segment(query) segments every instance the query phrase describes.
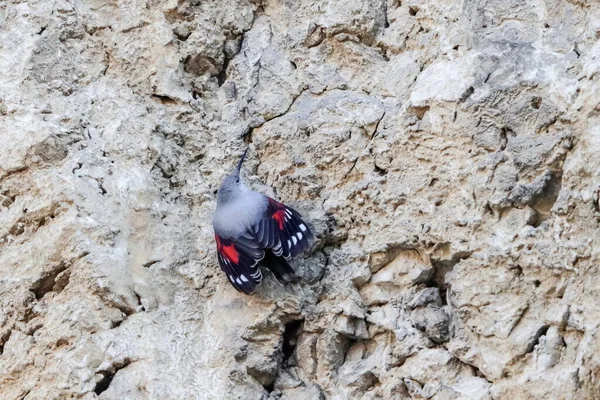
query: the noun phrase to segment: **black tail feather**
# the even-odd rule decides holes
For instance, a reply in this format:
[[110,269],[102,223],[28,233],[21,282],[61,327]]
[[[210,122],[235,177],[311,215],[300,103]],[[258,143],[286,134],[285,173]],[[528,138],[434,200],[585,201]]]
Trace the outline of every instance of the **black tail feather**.
[[261,263],[271,271],[275,277],[281,284],[285,284],[289,282],[296,281],[298,278],[294,271],[283,257],[279,257],[274,254],[271,250],[265,250],[265,256],[262,260]]

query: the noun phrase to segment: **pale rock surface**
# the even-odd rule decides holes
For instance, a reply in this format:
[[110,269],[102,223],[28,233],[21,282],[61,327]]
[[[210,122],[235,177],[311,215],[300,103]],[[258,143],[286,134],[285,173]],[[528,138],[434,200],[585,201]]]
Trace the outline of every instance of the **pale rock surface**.
[[[0,398],[5,399],[459,399],[579,399],[600,397],[600,307],[600,42],[600,4],[590,0],[373,0],[188,0],[112,2],[96,0],[6,1],[0,5]],[[317,236],[311,253],[293,263],[303,281],[282,287],[269,276],[255,296],[247,297],[234,291],[217,266],[211,223],[217,186],[246,146],[251,143],[245,174],[250,185],[299,209]]]

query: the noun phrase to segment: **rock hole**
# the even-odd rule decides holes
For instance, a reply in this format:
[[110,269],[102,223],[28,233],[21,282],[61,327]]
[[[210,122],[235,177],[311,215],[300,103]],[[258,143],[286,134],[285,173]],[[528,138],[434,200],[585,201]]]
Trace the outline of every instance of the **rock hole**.
[[386,175],[388,171],[385,169],[381,168],[376,165],[374,165],[374,171],[378,173],[380,176],[384,176]]
[[418,14],[419,10],[419,8],[415,6],[409,6],[409,14],[412,16],[416,16]]
[[539,339],[543,336],[545,336],[549,328],[549,325],[543,325],[543,326],[539,328],[537,332],[535,334],[531,342],[527,347],[526,352],[526,354],[532,352],[537,344],[539,343]]
[[500,132],[500,149],[501,151],[505,150],[508,143],[509,137],[515,137],[516,135],[514,131],[513,131],[508,127],[503,127]]
[[536,212],[536,217],[531,226],[538,227],[549,218],[551,210],[557,199],[562,187],[562,171],[556,171],[558,172],[553,172],[550,179],[546,185],[543,192],[538,199],[533,205],[532,207]]
[[285,329],[283,334],[282,353],[282,366],[287,367],[291,363],[295,363],[294,354],[296,347],[298,338],[302,331],[303,324],[303,320],[294,320],[289,322],[285,325]]
[[430,109],[430,106],[423,106],[419,107],[412,107],[409,109],[409,113],[410,112],[414,115],[420,120],[422,120],[427,111],[431,110]]
[[0,355],[2,355],[4,351],[4,348],[5,344],[9,339],[11,335],[12,331],[12,329],[9,329],[4,335],[0,336]]
[[459,102],[463,102],[467,100],[474,92],[474,90],[473,86],[470,86],[463,94],[460,99]]
[[541,105],[542,101],[541,97],[535,96],[537,97],[533,97],[531,101],[531,107],[535,109],[539,109]]
[[541,284],[540,280],[537,280],[537,279],[533,281],[533,283],[536,288],[540,286]]
[[43,33],[47,28],[48,27],[42,26],[38,32],[37,33],[38,35],[42,35]]
[[94,389],[94,394],[99,395],[108,389],[113,379],[115,374],[120,370],[126,367],[132,363],[129,359],[125,359],[120,363],[113,364],[110,370],[105,370],[97,372],[104,376],[96,385]]
[[448,288],[445,282],[445,277],[448,272],[450,272],[457,263],[458,262],[446,261],[431,261],[434,267],[434,271],[430,278],[424,283],[428,287],[433,287],[438,289],[442,303],[442,305],[447,305],[447,292]]
[[453,50],[458,51],[459,49],[459,45],[455,45],[454,47],[453,45]]
[[175,36],[182,42],[184,42],[188,39],[191,34],[191,32],[183,34],[176,31],[174,31]]
[[30,290],[35,296],[36,300],[39,300],[47,293],[52,291],[56,283],[56,278],[59,274],[67,269],[66,262],[62,262],[55,267],[55,268],[48,272],[42,275],[32,286]]
[[290,63],[293,69],[296,70],[297,68],[297,66],[295,62],[291,61],[290,62]]
[[518,265],[513,268],[510,269],[514,271],[515,271],[516,276],[522,276],[523,274],[523,268],[519,265]]

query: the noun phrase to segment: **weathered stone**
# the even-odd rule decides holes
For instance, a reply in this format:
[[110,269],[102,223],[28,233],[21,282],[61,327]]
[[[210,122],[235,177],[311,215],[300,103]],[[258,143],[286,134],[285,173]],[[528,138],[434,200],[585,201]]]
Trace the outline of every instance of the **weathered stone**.
[[[259,1],[239,0],[104,2],[95,0],[15,1],[0,5],[0,398],[5,399],[259,399],[392,398],[470,399],[595,398],[600,391],[599,330],[600,250],[600,6],[594,1],[438,0]],[[289,204],[303,214],[317,237],[310,253],[291,261],[300,279],[283,287],[269,275],[251,298],[235,292],[218,268],[211,222],[216,192],[224,175],[234,167],[247,142],[250,147],[243,174],[250,186]]]

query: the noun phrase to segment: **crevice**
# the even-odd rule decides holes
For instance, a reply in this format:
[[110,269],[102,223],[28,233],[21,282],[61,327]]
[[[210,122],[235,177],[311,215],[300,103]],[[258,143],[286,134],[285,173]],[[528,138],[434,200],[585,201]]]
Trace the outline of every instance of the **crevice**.
[[461,261],[470,257],[472,253],[470,252],[458,252],[449,260],[438,260],[432,259],[431,261],[434,271],[430,278],[424,283],[428,287],[433,287],[438,288],[442,305],[448,305],[448,285],[446,282],[446,275],[451,272],[456,265]]
[[233,59],[241,50],[241,43],[240,45],[240,49],[234,54],[229,57],[228,58],[225,54],[223,64],[221,69],[216,76],[218,84],[220,88],[224,83],[227,77],[227,69],[229,65],[229,64]]
[[162,260],[152,260],[150,261],[149,261],[143,264],[144,269],[145,268],[148,268],[157,263],[161,261]]
[[285,327],[283,335],[282,352],[282,367],[287,368],[291,364],[295,364],[295,358],[294,354],[296,347],[298,338],[302,332],[303,328],[303,318],[298,320],[293,320],[284,325]]
[[[276,381],[274,381],[267,384],[262,385],[265,390],[268,394],[271,394],[274,390],[274,382]],[[269,397],[268,395],[267,398]]]
[[30,168],[27,166],[21,166],[23,167],[18,167],[7,171],[4,175],[0,176],[0,181],[2,181],[12,175],[20,173],[28,170]]
[[127,33],[144,27],[150,25],[150,22],[145,21],[141,21],[135,25],[128,27],[125,28],[120,31],[120,33]]
[[378,133],[378,130],[381,122],[385,116],[386,114],[386,112],[384,111],[381,117],[376,123],[373,133],[371,137],[371,140],[375,138]]
[[562,187],[562,171],[556,171],[551,173],[550,179],[547,182],[541,194],[532,206],[532,207],[536,212],[535,220],[530,224],[534,227],[538,227],[549,218],[552,209],[557,199]]
[[388,2],[389,1],[385,0],[383,2],[383,6],[384,24],[384,29],[387,28],[389,28],[390,24],[388,18]]
[[474,87],[472,86],[470,86],[463,94],[459,100],[459,103],[465,102],[474,92]]
[[72,174],[75,174],[75,170],[76,171],[82,168],[83,164],[78,162],[76,168],[75,166],[72,170]]
[[506,148],[508,143],[509,137],[515,137],[516,135],[514,131],[513,131],[509,128],[505,126],[500,131],[500,151],[504,151]]
[[467,365],[471,367],[474,375],[477,377],[484,379],[489,383],[491,384],[495,383],[492,380],[488,379],[486,375],[475,365],[470,363],[464,362],[464,361],[457,358],[457,360],[463,364]]
[[514,330],[520,322],[528,312],[529,308],[529,305],[525,305],[527,306],[520,312],[520,314],[514,323],[513,323],[507,336],[510,336]]
[[135,291],[134,290],[134,294],[136,298],[138,306],[137,309],[141,311],[146,311],[144,306],[143,305],[141,298],[141,296]]
[[39,300],[44,297],[47,293],[52,291],[57,283],[56,279],[58,275],[67,269],[67,263],[63,261],[55,267],[49,271],[43,274],[42,277],[35,282],[29,290],[35,295],[36,300]]
[[20,400],[26,400],[27,395],[28,396],[32,389],[28,389],[30,390],[26,390],[22,396],[20,396]]
[[380,176],[384,176],[387,175],[388,170],[378,167],[375,163],[374,167],[374,171],[380,175]]
[[179,41],[180,40],[181,42],[185,42],[190,36],[192,32],[191,31],[184,34],[180,33],[176,30],[173,31],[173,32]]
[[115,363],[107,370],[103,370],[96,372],[104,377],[98,382],[97,382],[94,389],[94,394],[99,395],[108,389],[116,373],[120,370],[125,368],[133,362],[130,359],[126,358],[121,362]]
[[[105,51],[104,59],[105,63],[105,67],[103,71],[102,70],[102,75],[105,76],[110,66],[110,55],[109,51]],[[93,102],[92,103],[93,105]]]
[[542,336],[545,336],[550,326],[548,325],[542,325],[535,334],[531,341],[528,345],[525,354],[531,353],[534,349],[537,344],[539,344],[539,341]]
[[[240,136],[240,138],[244,138],[245,143],[252,143],[252,137],[254,129],[260,128],[266,123],[282,116],[288,113],[295,103],[298,98],[306,91],[309,89],[305,86],[298,94],[294,96],[289,106],[282,112],[276,115],[269,118],[265,118],[261,123],[251,127],[249,126]],[[255,86],[259,84],[257,79],[257,83]]]
[[352,173],[356,166],[360,158],[361,157],[357,157],[353,162],[353,163],[351,167],[344,175],[342,179],[342,181],[345,181],[351,173]]
[[177,104],[177,100],[165,95],[153,94],[152,93],[151,97],[157,100],[163,104],[168,105],[173,105]]
[[8,329],[4,334],[5,335],[0,336],[0,355],[2,355],[4,351],[4,347],[6,343],[9,339],[12,333],[12,329]]

